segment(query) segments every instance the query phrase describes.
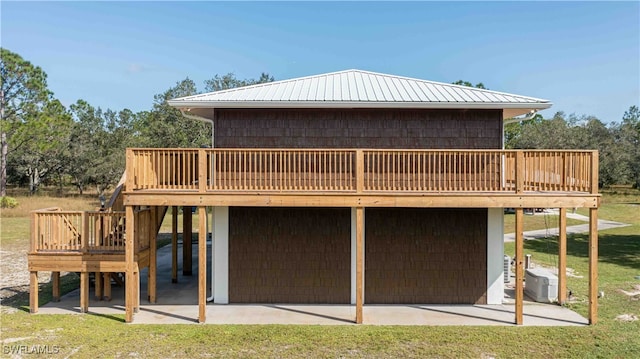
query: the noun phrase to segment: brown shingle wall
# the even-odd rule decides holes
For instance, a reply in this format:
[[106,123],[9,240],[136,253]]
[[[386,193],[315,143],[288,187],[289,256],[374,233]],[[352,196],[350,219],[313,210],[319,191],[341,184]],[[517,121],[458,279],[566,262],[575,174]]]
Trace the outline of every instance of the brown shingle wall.
[[231,303],[319,303],[344,304],[350,302],[350,209],[320,208],[259,208],[231,207],[229,215],[229,298]]
[[365,303],[450,304],[486,304],[486,251],[487,213],[486,209],[366,209],[365,256]]
[[357,109],[218,109],[216,113],[215,138],[216,147],[223,148],[386,148],[473,149],[494,149],[501,148],[501,132],[502,110],[423,110]]

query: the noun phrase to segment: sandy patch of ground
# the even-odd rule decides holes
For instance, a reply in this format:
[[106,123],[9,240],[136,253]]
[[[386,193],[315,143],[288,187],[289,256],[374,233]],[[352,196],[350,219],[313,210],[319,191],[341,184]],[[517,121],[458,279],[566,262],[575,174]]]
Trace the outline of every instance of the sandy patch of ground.
[[631,314],[623,314],[616,317],[616,320],[624,322],[629,322],[636,321],[638,320],[638,316]]
[[[27,257],[27,249],[14,246],[3,246],[0,252],[0,303],[4,303],[6,300],[15,296],[29,292],[29,277]],[[51,272],[38,272],[38,279],[40,284],[49,282],[51,278]]]
[[640,299],[640,285],[634,285],[633,287],[634,289],[630,291],[622,290],[624,289],[619,289],[619,293],[620,292],[630,297],[631,297],[632,300],[636,300]]

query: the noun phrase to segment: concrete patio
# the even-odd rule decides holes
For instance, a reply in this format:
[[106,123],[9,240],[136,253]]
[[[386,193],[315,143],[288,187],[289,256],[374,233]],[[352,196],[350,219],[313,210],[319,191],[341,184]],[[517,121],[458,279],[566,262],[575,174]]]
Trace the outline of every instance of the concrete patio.
[[[505,299],[505,304],[498,305],[364,305],[364,324],[379,325],[514,325],[515,306]],[[182,276],[180,266],[178,283],[171,283],[171,245],[158,249],[157,304],[148,303],[146,291],[147,270],[141,271],[141,291],[140,310],[134,317],[134,324],[196,324],[198,316],[197,286],[197,250],[194,251],[193,276]],[[290,324],[325,325],[354,325],[355,313],[355,305],[300,305],[282,304],[220,305],[211,303],[207,307],[206,324]],[[531,302],[525,296],[524,309],[524,326],[575,326],[588,325],[587,319],[568,309],[557,305]],[[106,317],[124,314],[124,287],[113,286],[111,301],[97,300],[91,287],[89,310],[88,315],[98,315]],[[50,302],[40,308],[39,314],[79,314],[80,290],[75,290],[62,297],[59,302]],[[182,258],[180,245],[178,258]],[[211,266],[208,262],[208,273]]]

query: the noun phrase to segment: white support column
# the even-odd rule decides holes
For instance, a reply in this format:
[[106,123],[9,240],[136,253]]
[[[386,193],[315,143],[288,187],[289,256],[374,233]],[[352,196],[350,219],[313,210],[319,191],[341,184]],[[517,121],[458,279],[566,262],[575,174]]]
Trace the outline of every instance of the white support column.
[[219,304],[228,304],[229,302],[229,238],[229,207],[214,207],[214,234],[212,242],[213,251],[212,262],[212,283],[214,303]]
[[[351,288],[351,304],[356,305],[356,274],[357,270],[356,261],[357,261],[356,254],[356,208],[352,206],[351,211]],[[363,232],[363,252],[366,245],[366,238]],[[364,221],[366,225],[366,218],[363,213]],[[365,284],[364,281],[364,277],[363,280],[363,292]],[[366,209],[364,211],[366,214]],[[364,256],[363,259],[364,262]]]
[[502,304],[504,293],[504,287],[503,272],[504,268],[503,264],[504,258],[504,235],[503,230],[504,210],[501,208],[488,208],[487,225],[487,304]]

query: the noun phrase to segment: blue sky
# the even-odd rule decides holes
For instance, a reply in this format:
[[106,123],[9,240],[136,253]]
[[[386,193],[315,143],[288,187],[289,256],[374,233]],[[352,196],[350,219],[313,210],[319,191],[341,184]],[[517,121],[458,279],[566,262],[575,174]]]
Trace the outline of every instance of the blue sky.
[[162,92],[188,76],[203,90],[203,82],[216,74],[235,73],[238,78],[258,77],[262,71],[273,75],[277,80],[354,68],[444,82],[462,79],[475,83],[482,82],[490,89],[549,99],[555,106],[542,113],[549,117],[557,111],[595,116],[606,122],[619,121],[630,105],[640,105],[640,2],[422,2],[388,3],[375,2],[327,3],[293,2],[283,3],[165,2],[1,2],[1,45],[43,68],[48,75],[49,87],[66,106],[82,98],[93,105],[116,110],[127,108],[137,111],[151,108],[154,94]]

